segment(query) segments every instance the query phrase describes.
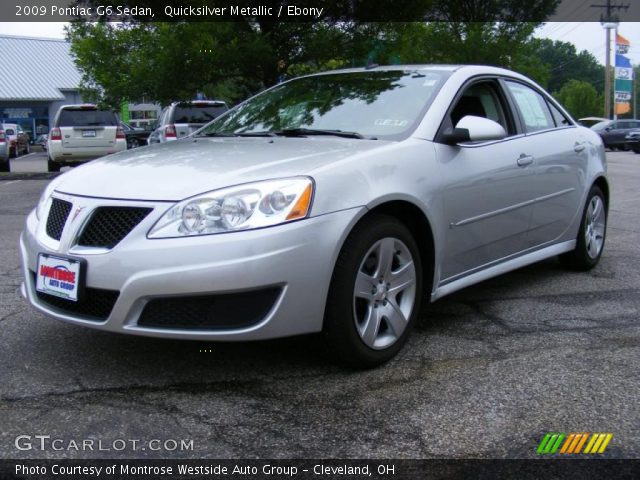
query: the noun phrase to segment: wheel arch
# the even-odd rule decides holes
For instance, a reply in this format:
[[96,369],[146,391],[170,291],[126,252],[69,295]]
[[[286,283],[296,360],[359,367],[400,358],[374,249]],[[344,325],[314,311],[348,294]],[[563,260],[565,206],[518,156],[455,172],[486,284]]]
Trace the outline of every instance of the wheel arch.
[[352,226],[349,232],[345,237],[344,241],[353,230],[365,219],[376,214],[384,214],[395,218],[402,222],[409,230],[416,240],[418,247],[423,270],[424,294],[429,302],[430,300],[434,282],[436,253],[435,246],[435,239],[431,221],[426,213],[414,202],[407,199],[389,198],[382,199],[368,206],[366,211]]
[[594,180],[593,185],[598,186],[604,194],[605,198],[605,206],[607,213],[609,209],[610,199],[610,192],[609,185],[607,179],[603,176],[599,176]]

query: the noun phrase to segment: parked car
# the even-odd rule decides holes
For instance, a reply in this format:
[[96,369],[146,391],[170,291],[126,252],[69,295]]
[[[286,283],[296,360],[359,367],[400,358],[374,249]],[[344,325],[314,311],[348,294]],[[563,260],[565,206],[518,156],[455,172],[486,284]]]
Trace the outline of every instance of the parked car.
[[433,301],[478,282],[556,255],[568,267],[585,271],[597,265],[604,247],[609,199],[605,152],[601,138],[592,130],[578,126],[566,111],[536,83],[513,71],[485,66],[395,66],[343,70],[303,77],[279,84],[240,104],[183,141],[150,146],[143,155],[133,151],[109,156],[55,178],[46,188],[36,208],[28,216],[20,247],[24,278],[22,292],[34,307],[52,317],[78,325],[127,334],[200,340],[245,341],[321,332],[329,352],[343,363],[366,368],[389,360],[401,349],[417,319],[423,297]]
[[627,134],[626,139],[626,146],[630,149],[635,153],[640,153],[640,130],[636,131],[633,131]]
[[0,172],[10,172],[10,152],[9,143],[5,134],[4,130],[0,129]]
[[583,126],[587,127],[591,127],[596,124],[602,122],[608,121],[608,119],[607,118],[599,117],[584,117],[577,120],[577,123]]
[[155,128],[149,137],[148,143],[162,143],[178,139],[186,136],[194,132],[220,115],[228,110],[226,103],[222,101],[212,100],[196,100],[189,102],[174,102],[169,106],[162,110]]
[[40,146],[45,152],[47,149],[48,134],[40,134],[36,139],[34,143],[35,145]]
[[121,151],[126,149],[126,137],[124,131],[118,124],[117,116],[112,112],[98,109],[97,105],[89,104],[61,106],[56,115],[47,140],[48,162],[48,168],[50,172],[59,171],[62,166],[76,164]]
[[121,126],[125,134],[128,149],[132,149],[147,144],[147,139],[151,133],[141,128],[135,128],[124,122],[120,122],[120,126]]
[[29,135],[25,132],[19,124],[4,123],[0,125],[0,129],[4,131],[5,138],[9,149],[9,155],[12,157],[16,157],[22,154],[28,154],[30,151],[30,144],[29,146],[30,139]]
[[640,120],[631,119],[633,120],[612,120],[598,123],[590,127],[602,137],[604,144],[606,148],[625,150],[626,148],[626,135],[635,129],[640,129]]

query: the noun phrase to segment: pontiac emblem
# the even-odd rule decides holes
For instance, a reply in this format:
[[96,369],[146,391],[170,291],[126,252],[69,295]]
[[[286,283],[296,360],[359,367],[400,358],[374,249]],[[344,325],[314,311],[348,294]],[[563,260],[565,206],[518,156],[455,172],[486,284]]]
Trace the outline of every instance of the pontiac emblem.
[[85,207],[77,207],[74,212],[72,217],[71,222],[73,223],[75,220]]

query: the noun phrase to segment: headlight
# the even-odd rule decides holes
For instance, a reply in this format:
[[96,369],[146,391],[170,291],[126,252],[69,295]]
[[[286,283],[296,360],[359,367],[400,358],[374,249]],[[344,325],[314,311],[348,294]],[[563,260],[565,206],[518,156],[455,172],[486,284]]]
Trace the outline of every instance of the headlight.
[[308,215],[313,197],[313,180],[307,177],[290,178],[257,182],[218,190],[202,194],[185,200],[170,208],[155,224],[148,233],[148,238],[166,238],[212,234],[253,229],[276,225],[304,218]]

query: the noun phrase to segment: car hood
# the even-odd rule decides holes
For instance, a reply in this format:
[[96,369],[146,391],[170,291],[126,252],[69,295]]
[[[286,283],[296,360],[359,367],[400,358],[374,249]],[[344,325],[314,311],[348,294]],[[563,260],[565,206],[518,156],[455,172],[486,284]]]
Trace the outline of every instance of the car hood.
[[185,139],[126,151],[98,159],[76,168],[56,179],[56,190],[67,194],[118,199],[157,200],[178,201],[204,192],[248,182],[290,176],[311,174],[313,170],[344,159],[352,155],[382,147],[392,142],[325,137],[313,137],[291,138],[286,137],[248,138],[232,138]]

